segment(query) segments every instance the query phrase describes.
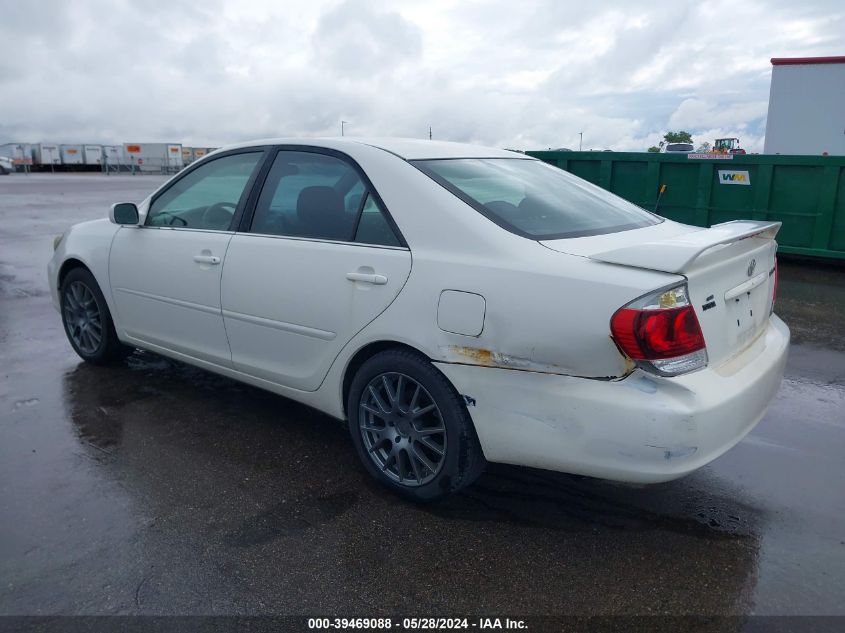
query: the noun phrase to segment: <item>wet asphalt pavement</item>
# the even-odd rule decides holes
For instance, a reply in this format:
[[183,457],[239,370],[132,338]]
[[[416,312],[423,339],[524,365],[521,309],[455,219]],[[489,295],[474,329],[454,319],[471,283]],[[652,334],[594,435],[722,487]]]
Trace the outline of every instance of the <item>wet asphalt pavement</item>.
[[784,384],[762,423],[738,446],[702,470],[679,481],[647,487],[633,487],[514,467],[494,466],[468,491],[443,503],[421,507],[400,500],[373,484],[356,460],[345,430],[334,420],[288,400],[148,353],[135,353],[122,367],[102,368],[84,365],[70,349],[48,295],[45,266],[52,252],[52,237],[74,222],[105,216],[110,202],[141,199],[163,180],[153,176],[15,175],[0,178],[0,614],[332,614],[336,615],[565,614],[845,614],[845,269],[781,261],[778,312],[792,328],[794,339]]

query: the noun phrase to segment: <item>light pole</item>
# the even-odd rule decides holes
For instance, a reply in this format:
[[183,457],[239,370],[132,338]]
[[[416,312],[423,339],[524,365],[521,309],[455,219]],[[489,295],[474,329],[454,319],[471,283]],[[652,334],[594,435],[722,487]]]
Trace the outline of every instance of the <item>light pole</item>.
[[341,120],[341,135],[344,136],[344,125],[348,123],[348,122]]
[[583,151],[582,150],[583,132],[579,132],[579,151]]

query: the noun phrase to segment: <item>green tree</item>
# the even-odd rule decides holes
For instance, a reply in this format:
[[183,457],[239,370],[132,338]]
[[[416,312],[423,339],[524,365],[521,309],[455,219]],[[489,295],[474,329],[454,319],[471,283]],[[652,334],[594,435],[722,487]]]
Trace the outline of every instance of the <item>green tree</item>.
[[660,151],[660,147],[656,146],[650,146],[647,151],[653,153],[659,153]]
[[664,141],[667,143],[693,143],[692,137],[690,133],[686,131],[680,131],[674,132],[669,130],[664,136]]

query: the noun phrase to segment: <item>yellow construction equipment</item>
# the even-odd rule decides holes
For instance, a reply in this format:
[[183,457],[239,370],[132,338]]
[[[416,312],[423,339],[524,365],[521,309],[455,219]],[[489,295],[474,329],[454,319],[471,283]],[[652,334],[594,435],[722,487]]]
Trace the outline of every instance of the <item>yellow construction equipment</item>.
[[739,146],[739,138],[719,138],[721,139],[716,139],[711,153],[718,154],[746,154],[746,151]]

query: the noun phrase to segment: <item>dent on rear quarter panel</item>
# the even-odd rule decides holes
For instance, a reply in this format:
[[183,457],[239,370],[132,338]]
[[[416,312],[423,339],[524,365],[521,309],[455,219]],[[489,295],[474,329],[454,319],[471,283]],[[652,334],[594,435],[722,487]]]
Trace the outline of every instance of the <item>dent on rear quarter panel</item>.
[[454,345],[441,346],[440,350],[444,355],[444,360],[460,364],[470,364],[486,367],[565,375],[580,378],[588,378],[598,380],[610,380],[623,378],[632,372],[635,367],[634,362],[624,356],[625,372],[620,376],[577,376],[558,365],[538,362],[497,351],[483,348]]
[[[436,338],[433,359],[452,363],[607,380],[624,377],[634,369],[633,362],[620,352],[610,336],[610,319],[615,310],[646,291],[666,283],[667,276],[638,270],[619,271],[609,279],[600,275],[596,265],[597,281],[584,279],[590,271],[576,270],[582,278],[550,275],[548,271],[540,272],[513,270],[469,270],[463,284],[452,278],[449,284],[477,292],[485,297],[487,307],[483,332],[476,337],[451,335],[440,331]],[[406,305],[395,305],[396,313],[423,314],[427,311],[423,305],[405,312]],[[405,291],[414,291],[412,278]],[[444,278],[442,273],[430,276],[435,280]],[[628,284],[619,284],[618,279],[629,280]]]

